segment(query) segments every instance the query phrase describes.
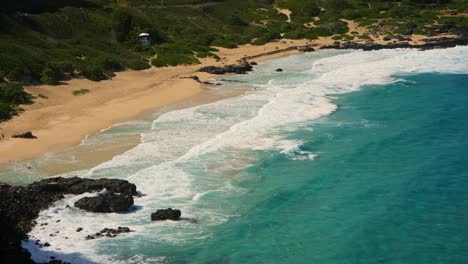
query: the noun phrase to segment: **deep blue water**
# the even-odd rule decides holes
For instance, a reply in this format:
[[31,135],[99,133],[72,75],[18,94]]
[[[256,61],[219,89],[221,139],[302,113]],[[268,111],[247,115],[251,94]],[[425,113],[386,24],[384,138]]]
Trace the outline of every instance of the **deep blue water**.
[[170,254],[169,262],[228,263],[468,263],[468,75],[436,74],[422,74],[413,76],[399,76],[403,81],[382,86],[368,87],[358,92],[342,95],[335,101],[340,109],[333,114],[308,124],[308,128],[291,134],[291,138],[304,140],[301,150],[318,154],[316,160],[292,160],[279,153],[269,153],[256,165],[247,169],[234,184],[249,189],[248,193],[224,203],[226,207],[232,202],[244,212],[240,216],[217,228],[212,238]]

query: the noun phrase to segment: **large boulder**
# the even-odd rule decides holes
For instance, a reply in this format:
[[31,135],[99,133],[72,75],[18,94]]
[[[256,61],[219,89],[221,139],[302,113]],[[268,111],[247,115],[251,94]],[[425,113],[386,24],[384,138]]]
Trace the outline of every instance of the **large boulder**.
[[96,212],[120,212],[127,211],[134,203],[133,197],[131,195],[110,193],[104,193],[94,197],[85,197],[81,199],[74,203],[74,206],[87,211]]
[[177,220],[179,219],[181,215],[181,211],[176,209],[169,208],[167,209],[160,209],[156,211],[157,212],[151,214],[151,221],[155,221],[172,220]]
[[100,191],[104,189],[111,193],[120,193],[130,195],[137,195],[135,184],[130,183],[126,180],[114,179],[90,179],[74,177],[68,178],[58,177],[41,180],[41,181],[33,183],[31,186],[38,189],[43,191],[54,192],[60,192],[68,194],[79,194],[87,192],[93,192]]

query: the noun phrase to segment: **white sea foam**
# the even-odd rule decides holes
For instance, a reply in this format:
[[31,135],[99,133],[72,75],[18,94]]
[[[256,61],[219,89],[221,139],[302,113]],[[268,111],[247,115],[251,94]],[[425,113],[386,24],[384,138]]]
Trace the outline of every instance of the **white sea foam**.
[[[222,224],[237,213],[232,210],[224,209],[218,204],[234,193],[241,194],[245,191],[232,185],[229,180],[236,177],[236,173],[256,161],[255,151],[278,150],[292,160],[313,160],[317,155],[300,147],[301,143],[284,137],[288,132],[296,129],[305,122],[327,115],[336,110],[336,106],[331,101],[330,95],[350,92],[360,89],[363,85],[382,84],[394,81],[392,75],[428,72],[468,73],[468,47],[457,47],[452,49],[421,51],[405,49],[370,51],[352,51],[318,59],[325,51],[306,56],[310,63],[302,61],[304,68],[300,78],[308,80],[300,84],[284,77],[270,74],[273,79],[263,83],[255,83],[257,90],[238,97],[181,110],[165,113],[153,122],[151,129],[141,135],[142,144],[82,174],[87,177],[109,177],[127,179],[136,184],[143,196],[135,199],[135,211],[125,214],[98,214],[86,213],[73,207],[67,209],[66,204],[72,205],[79,197],[68,197],[52,208],[41,213],[37,225],[30,234],[34,238],[49,242],[52,247],[39,249],[31,241],[24,244],[33,254],[35,261],[46,261],[50,254],[71,262],[74,253],[81,252],[89,259],[104,263],[113,263],[112,253],[102,253],[101,240],[84,241],[84,236],[106,227],[128,226],[136,231],[106,243],[106,248],[118,250],[119,242],[138,237],[133,243],[163,243],[185,243],[192,239],[203,239],[210,236],[209,226]],[[148,218],[152,211],[166,207],[175,207],[183,210],[183,217],[199,219],[199,224],[194,224],[188,221],[151,223]],[[290,61],[282,59],[286,67],[296,65],[294,60],[305,57],[291,57]],[[247,77],[255,78],[259,74],[267,74],[259,70]],[[84,227],[82,232],[75,232],[77,227]],[[152,259],[139,256],[131,259]],[[48,236],[59,231],[60,235]]]
[[300,145],[299,144],[290,148],[284,149],[284,150],[280,152],[285,155],[288,159],[293,160],[315,160],[318,155],[312,152],[301,149]]

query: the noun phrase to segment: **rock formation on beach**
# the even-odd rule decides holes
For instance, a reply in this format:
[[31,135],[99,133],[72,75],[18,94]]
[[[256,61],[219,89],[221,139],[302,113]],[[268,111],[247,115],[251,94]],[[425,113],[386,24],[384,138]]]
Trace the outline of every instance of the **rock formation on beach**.
[[27,132],[18,134],[14,134],[10,137],[15,138],[33,139],[36,139],[37,137],[32,134],[33,133],[29,131]]
[[246,74],[247,72],[252,71],[253,68],[247,60],[243,59],[241,59],[239,64],[237,65],[226,65],[222,67],[210,66],[203,67],[198,70],[201,72],[206,72],[208,73],[220,75],[228,73],[242,74]]

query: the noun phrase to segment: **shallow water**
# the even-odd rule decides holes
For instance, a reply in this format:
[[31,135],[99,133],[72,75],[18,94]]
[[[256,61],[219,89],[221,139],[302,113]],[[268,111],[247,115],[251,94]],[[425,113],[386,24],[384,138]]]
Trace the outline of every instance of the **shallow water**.
[[[221,89],[251,89],[240,96],[202,105],[163,113],[139,131],[137,125],[129,124],[128,129],[140,135],[142,143],[109,161],[71,174],[92,178],[107,177],[126,179],[135,183],[144,196],[135,200],[135,210],[124,214],[93,214],[66,207],[80,197],[68,197],[49,210],[41,213],[38,223],[48,222],[47,226],[38,225],[31,233],[32,238],[50,242],[51,247],[39,249],[32,242],[23,244],[33,252],[35,260],[45,260],[51,255],[73,262],[172,263],[425,263],[463,263],[467,261],[467,206],[468,190],[466,133],[468,125],[465,113],[468,109],[468,50],[465,46],[451,49],[426,51],[407,50],[355,51],[324,51],[269,61],[261,64],[253,74],[231,77]],[[198,219],[197,223],[186,221],[154,223],[149,221],[149,215],[157,209],[167,207],[182,209],[183,217]],[[85,241],[83,237],[104,227],[128,226],[136,232],[111,239]],[[281,74],[273,71],[278,67],[285,69]],[[85,228],[81,233],[74,232],[77,227]],[[49,237],[58,230],[60,235]]]

